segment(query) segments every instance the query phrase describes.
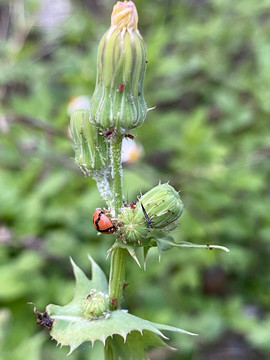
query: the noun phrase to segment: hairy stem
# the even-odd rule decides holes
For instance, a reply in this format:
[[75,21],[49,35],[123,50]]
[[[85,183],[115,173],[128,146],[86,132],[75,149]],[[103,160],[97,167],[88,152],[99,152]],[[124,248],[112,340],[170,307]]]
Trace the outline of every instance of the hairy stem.
[[117,217],[122,206],[123,197],[122,192],[123,192],[122,187],[122,176],[123,174],[121,158],[122,140],[122,136],[119,136],[119,137],[111,142],[110,150],[111,164],[112,183],[113,201],[113,207],[112,211],[114,212],[114,216]]
[[[111,310],[121,309],[121,304],[123,289],[123,285],[125,277],[126,249],[116,248],[112,250],[111,257],[110,275],[109,282],[109,294],[110,298]],[[111,142],[110,151],[111,160],[112,182],[112,211],[114,216],[117,217],[118,216],[123,203],[122,176],[121,150],[122,146],[122,136],[120,136]],[[107,338],[105,346],[105,360],[113,360],[114,356],[108,340]]]
[[111,307],[111,310],[115,310],[120,308],[121,304],[123,289],[123,285],[125,277],[126,251],[125,249],[120,248],[116,248],[112,251],[111,258],[110,278],[109,283],[109,291]]
[[[121,301],[123,289],[123,284],[125,276],[125,269],[126,249],[116,248],[112,251],[111,258],[110,276],[109,283],[109,293],[111,304],[111,309],[114,310],[121,307]],[[123,199],[122,192],[122,167],[121,158],[122,136],[120,136],[111,143],[110,149],[111,153],[112,184],[113,206],[113,213],[116,218],[119,214],[120,210],[122,206]]]

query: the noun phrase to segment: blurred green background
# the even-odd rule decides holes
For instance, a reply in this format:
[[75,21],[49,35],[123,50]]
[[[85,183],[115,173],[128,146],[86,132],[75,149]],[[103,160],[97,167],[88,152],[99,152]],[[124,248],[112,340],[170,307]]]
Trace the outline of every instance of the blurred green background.
[[[177,352],[155,350],[149,355],[152,360],[172,359],[189,360],[270,360],[270,243],[270,203],[269,199],[270,151],[269,117],[270,113],[270,0],[135,0],[139,15],[139,27],[147,45],[148,59],[145,92],[148,107],[157,106],[149,113],[144,125],[136,131],[136,140],[144,147],[144,156],[137,163],[125,165],[125,194],[129,201],[158,183],[168,181],[181,192],[185,207],[178,230],[174,232],[175,240],[224,245],[230,248],[230,252],[181,249],[164,252],[160,263],[156,249],[150,251],[146,271],[139,269],[131,258],[128,263],[124,306],[134,314],[156,322],[170,324],[201,334],[197,338],[169,334],[171,345],[181,349]],[[98,236],[90,221],[95,208],[104,206],[93,180],[84,176],[74,165],[72,144],[68,134],[69,112],[75,96],[91,96],[95,85],[97,45],[102,35],[109,26],[113,2],[108,0],[5,0],[0,5],[0,288],[0,360],[26,360],[65,359],[69,349],[56,347],[46,331],[35,324],[35,315],[29,301],[34,302],[40,311],[49,303],[64,304],[72,299],[74,283],[69,256],[90,276],[90,265],[86,257],[89,252],[108,275],[110,267],[105,253],[113,242],[113,236]],[[90,359],[88,347],[84,347],[71,355],[70,360]]]

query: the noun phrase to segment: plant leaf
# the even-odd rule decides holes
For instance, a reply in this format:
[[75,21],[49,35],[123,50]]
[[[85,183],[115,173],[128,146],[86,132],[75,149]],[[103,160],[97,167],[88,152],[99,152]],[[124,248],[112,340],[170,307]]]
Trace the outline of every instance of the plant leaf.
[[183,241],[178,243],[175,242],[172,236],[170,236],[166,235],[166,233],[159,231],[154,231],[151,235],[156,241],[159,251],[165,251],[169,250],[174,247],[185,248],[199,248],[211,250],[214,249],[219,249],[229,253],[229,249],[223,246],[217,245],[208,245],[210,244],[205,245],[201,245]]
[[[70,354],[84,342],[91,342],[92,347],[96,340],[100,340],[105,346],[105,341],[111,337],[112,346],[115,350],[119,344],[119,353],[124,346],[124,352],[128,351],[131,355],[130,359],[137,359],[135,356],[137,349],[140,354],[149,346],[164,346],[164,342],[160,338],[166,338],[159,329],[178,332],[191,335],[195,335],[184,330],[164,325],[154,323],[140,318],[130,314],[124,310],[119,310],[111,312],[108,311],[103,317],[96,320],[89,320],[84,317],[82,306],[84,298],[89,294],[90,290],[94,288],[98,291],[108,292],[108,288],[107,281],[104,274],[97,264],[90,258],[92,265],[92,280],[89,280],[80,268],[72,261],[76,282],[76,286],[73,300],[68,304],[64,306],[59,306],[51,304],[47,306],[46,310],[48,314],[53,321],[51,332],[51,336],[59,343],[70,347]],[[136,337],[136,344],[133,343]]]
[[91,261],[92,269],[92,280],[89,280],[81,269],[75,264],[71,258],[70,259],[73,269],[76,281],[76,287],[74,292],[74,296],[71,302],[64,306],[60,306],[52,304],[48,305],[47,310],[50,315],[61,313],[61,315],[78,316],[83,316],[82,307],[82,302],[85,297],[90,293],[91,289],[95,289],[98,291],[103,291],[104,293],[108,293],[108,283],[105,275],[101,269],[94,261],[89,254],[89,260]]
[[[58,314],[51,314],[48,307],[47,309],[50,315],[54,320],[53,326],[51,331],[51,335],[59,344],[70,346],[70,353],[76,349],[80,345],[84,342],[89,341],[93,344],[97,340],[102,341],[104,345],[107,338],[116,335],[121,335],[125,344],[128,334],[136,330],[142,336],[144,329],[163,338],[166,338],[159,329],[178,332],[190,335],[196,335],[184,330],[164,325],[154,323],[140,318],[130,314],[123,310],[114,311],[106,318],[90,321],[81,316],[77,316],[61,315],[61,309],[59,309]],[[145,346],[145,338],[140,337],[142,343],[137,346]],[[129,343],[126,347],[132,347]]]

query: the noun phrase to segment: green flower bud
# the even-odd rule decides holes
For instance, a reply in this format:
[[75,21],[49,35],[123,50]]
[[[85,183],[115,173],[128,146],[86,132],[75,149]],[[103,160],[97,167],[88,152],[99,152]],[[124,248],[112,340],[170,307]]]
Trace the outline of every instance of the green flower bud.
[[143,206],[136,206],[135,215],[135,219],[143,216],[145,217],[149,227],[156,229],[172,230],[176,225],[176,220],[179,218],[183,211],[183,204],[179,194],[173,187],[166,183],[167,184],[160,184],[149,191],[142,196],[139,200],[139,203]]
[[92,170],[99,170],[108,164],[109,159],[108,150],[108,144],[104,138],[104,137],[99,134],[97,129],[94,125],[89,122],[89,111],[85,110],[78,110],[72,113],[70,123],[70,128],[72,136],[74,142],[75,154],[75,162],[81,169],[84,173],[88,173]]
[[101,291],[99,292],[98,293],[96,289],[92,289],[89,295],[84,299],[82,307],[83,309],[84,316],[89,320],[94,320],[99,318],[100,317],[104,317],[109,308],[109,296]]
[[90,121],[94,124],[102,131],[113,129],[122,134],[128,133],[133,129],[143,124],[147,113],[147,106],[144,98],[143,85],[146,67],[146,51],[144,42],[137,28],[138,16],[136,8],[132,1],[126,1],[122,2],[118,1],[113,10],[111,18],[111,27],[104,35],[99,45],[97,63],[97,78],[95,90],[91,100]]
[[130,242],[139,244],[147,235],[149,231],[147,224],[143,215],[138,214],[134,209],[130,207],[123,208],[123,210],[118,219],[119,224],[121,224],[120,229],[120,234],[123,242],[126,243]]
[[136,204],[134,203],[130,204],[130,207],[124,207],[118,219],[120,237],[124,243],[137,243],[139,246],[143,240],[149,235],[149,231],[156,229],[161,229],[165,231],[171,231],[178,225],[177,221],[183,211],[183,204],[178,192],[176,192],[174,188],[168,184],[160,184],[143,195]]

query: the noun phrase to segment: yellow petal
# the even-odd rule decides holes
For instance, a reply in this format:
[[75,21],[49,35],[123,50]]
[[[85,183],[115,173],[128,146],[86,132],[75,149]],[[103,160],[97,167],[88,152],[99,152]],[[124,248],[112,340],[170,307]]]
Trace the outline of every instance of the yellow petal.
[[131,1],[123,1],[125,2],[118,1],[116,5],[114,6],[113,11],[111,17],[111,26],[115,26],[121,31],[124,29],[130,29],[137,30],[138,16],[137,10],[135,4]]

